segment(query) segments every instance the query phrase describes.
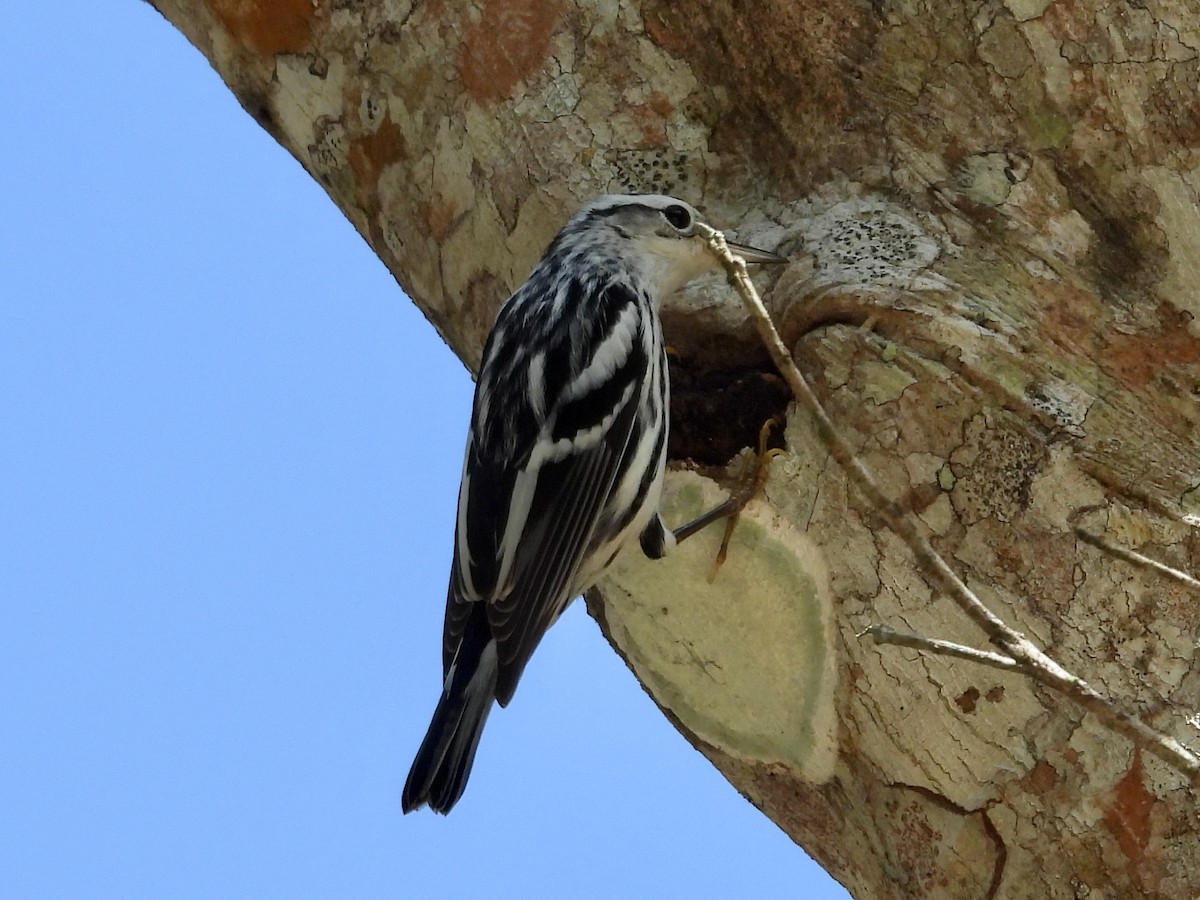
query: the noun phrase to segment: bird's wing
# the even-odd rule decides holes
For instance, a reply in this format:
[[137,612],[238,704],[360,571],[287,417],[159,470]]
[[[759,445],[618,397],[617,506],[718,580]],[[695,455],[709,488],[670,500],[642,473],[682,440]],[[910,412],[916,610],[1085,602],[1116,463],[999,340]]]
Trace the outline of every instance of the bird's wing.
[[524,668],[542,637],[579,588],[575,583],[598,519],[625,459],[638,404],[631,397],[597,446],[561,461],[544,465],[539,471],[530,515],[518,548],[511,591],[489,604],[489,622],[498,645],[499,669],[496,692],[500,705],[506,705]]
[[[476,404],[475,421],[461,488],[454,565],[447,607],[443,662],[448,670],[475,601],[488,602],[488,623],[497,642],[500,671],[495,694],[505,706],[538,642],[569,600],[600,516],[618,478],[635,450],[641,387],[648,368],[641,309],[632,291],[614,285],[593,301],[597,306],[585,320],[586,333],[563,334],[561,342],[541,343],[539,351],[526,359],[504,352],[503,342],[510,323],[498,319],[499,340],[485,351],[485,363]],[[506,365],[505,378],[486,379],[490,365]],[[509,423],[509,428],[488,427],[490,422]]]

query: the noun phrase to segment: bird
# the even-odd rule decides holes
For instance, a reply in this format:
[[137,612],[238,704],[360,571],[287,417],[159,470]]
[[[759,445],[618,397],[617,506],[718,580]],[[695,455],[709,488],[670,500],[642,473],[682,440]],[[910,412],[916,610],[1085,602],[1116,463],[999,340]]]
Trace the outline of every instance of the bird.
[[[476,384],[460,488],[442,642],[443,689],[402,791],[403,813],[424,807],[446,815],[462,797],[492,704],[507,707],[530,658],[548,630],[574,598],[593,585],[621,548],[636,537],[648,558],[660,558],[704,519],[672,532],[657,513],[667,458],[669,376],[660,313],[662,299],[719,264],[706,244],[707,229],[695,207],[675,197],[654,194],[602,195],[583,206],[558,232],[528,278],[502,306],[487,337]],[[729,241],[729,248],[750,263],[787,262],[773,253]]]

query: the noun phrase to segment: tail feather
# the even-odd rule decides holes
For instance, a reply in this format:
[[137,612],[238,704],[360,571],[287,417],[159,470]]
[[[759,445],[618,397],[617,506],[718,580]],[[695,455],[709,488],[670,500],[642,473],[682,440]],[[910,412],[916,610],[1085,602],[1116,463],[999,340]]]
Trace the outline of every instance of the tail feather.
[[481,649],[464,642],[446,677],[443,691],[436,708],[428,731],[418,751],[407,779],[402,796],[402,809],[406,814],[427,804],[435,813],[447,814],[461,797],[469,777],[481,735],[493,703],[499,666],[495,641],[488,639]]

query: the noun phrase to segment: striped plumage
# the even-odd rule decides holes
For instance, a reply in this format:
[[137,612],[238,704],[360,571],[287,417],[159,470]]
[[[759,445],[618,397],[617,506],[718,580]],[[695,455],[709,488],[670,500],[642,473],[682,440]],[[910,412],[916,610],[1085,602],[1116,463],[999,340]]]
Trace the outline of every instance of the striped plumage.
[[[592,584],[629,538],[640,535],[647,554],[660,557],[674,541],[657,514],[666,459],[669,383],[659,309],[660,299],[716,264],[696,232],[697,211],[678,199],[659,195],[603,196],[581,209],[557,235],[527,281],[503,306],[488,338],[477,383],[461,487],[443,639],[443,692],[403,791],[404,812],[426,805],[445,814],[462,795],[492,700],[507,706],[528,660],[545,633],[569,603]],[[773,255],[737,247],[764,262]]]

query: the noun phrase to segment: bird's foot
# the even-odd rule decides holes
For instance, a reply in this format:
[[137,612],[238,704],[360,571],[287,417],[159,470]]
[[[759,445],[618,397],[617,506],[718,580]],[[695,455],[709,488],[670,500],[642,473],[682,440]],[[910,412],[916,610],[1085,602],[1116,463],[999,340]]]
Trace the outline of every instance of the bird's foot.
[[747,504],[763,490],[768,473],[770,460],[783,452],[780,448],[768,449],[772,429],[779,423],[774,419],[768,419],[760,429],[754,467],[742,486],[725,501],[691,521],[673,531],[675,543],[681,542],[705,527],[722,518],[726,520],[725,532],[708,578],[710,582],[714,580],[727,555],[728,545],[736,526],[738,515]]

